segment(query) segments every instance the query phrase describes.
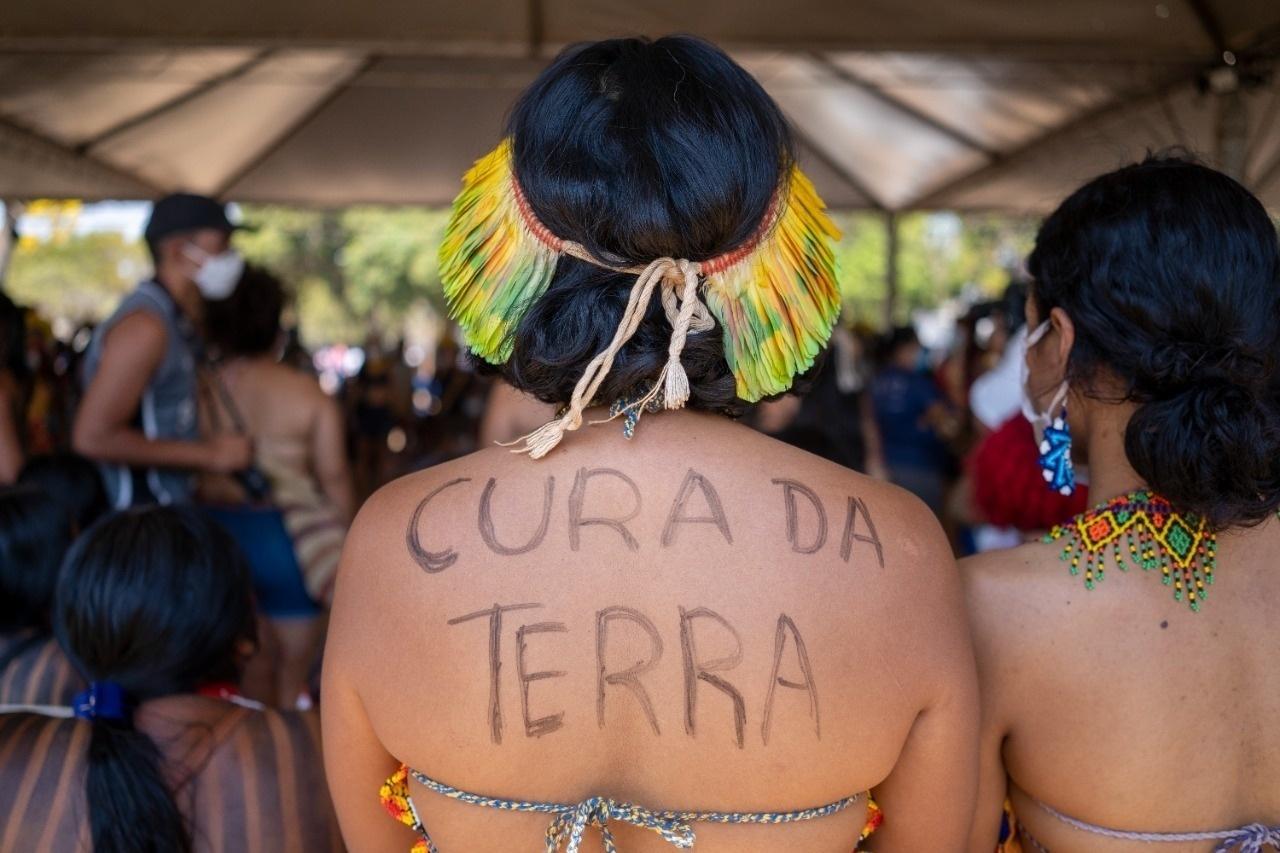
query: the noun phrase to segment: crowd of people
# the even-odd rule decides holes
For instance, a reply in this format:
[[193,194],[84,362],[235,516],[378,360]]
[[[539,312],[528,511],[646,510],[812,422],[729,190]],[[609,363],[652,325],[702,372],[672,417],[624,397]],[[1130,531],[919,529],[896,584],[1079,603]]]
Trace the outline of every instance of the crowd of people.
[[1270,662],[1279,637],[1272,561],[1280,524],[1280,249],[1273,221],[1243,186],[1183,155],[1155,156],[1089,181],[1043,223],[1025,273],[1000,298],[969,306],[944,351],[929,351],[911,325],[878,334],[838,318],[830,226],[776,106],[745,71],[709,43],[683,38],[611,40],[567,49],[517,102],[505,140],[467,175],[441,251],[441,275],[456,327],[420,368],[408,369],[402,347],[369,347],[362,369],[336,390],[323,388],[284,317],[288,286],[235,251],[235,226],[219,201],[183,193],[156,202],[144,234],[155,268],[80,348],[54,341],[35,315],[0,296],[0,851],[506,850],[619,849],[693,846],[708,850],[1045,851],[1280,851],[1280,676]]

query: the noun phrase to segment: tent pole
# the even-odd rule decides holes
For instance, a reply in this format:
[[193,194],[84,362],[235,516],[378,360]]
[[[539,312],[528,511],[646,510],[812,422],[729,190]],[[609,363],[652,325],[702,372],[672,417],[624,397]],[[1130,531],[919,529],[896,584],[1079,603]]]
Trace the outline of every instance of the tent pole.
[[1243,92],[1238,88],[1218,96],[1215,134],[1217,162],[1220,169],[1226,174],[1244,184],[1249,140],[1248,113],[1244,100]]
[[892,329],[895,324],[896,307],[899,285],[899,269],[898,265],[899,245],[899,218],[896,211],[885,211],[884,220],[887,234],[885,266],[886,274],[885,279],[886,285],[883,319],[886,329]]

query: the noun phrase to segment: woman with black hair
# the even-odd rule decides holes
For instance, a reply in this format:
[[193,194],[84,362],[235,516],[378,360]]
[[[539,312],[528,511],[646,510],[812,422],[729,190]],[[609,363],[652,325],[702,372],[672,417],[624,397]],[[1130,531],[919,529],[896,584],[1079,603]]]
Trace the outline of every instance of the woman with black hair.
[[1234,180],[1185,158],[1158,156],[1095,179],[1073,194],[1043,224],[1030,260],[1026,394],[1047,486],[1067,495],[1074,489],[1074,464],[1087,463],[1094,509],[1053,530],[1043,543],[974,557],[964,569],[984,692],[981,790],[970,851],[985,853],[995,847],[1006,794],[1015,814],[1004,850],[1245,852],[1280,846],[1280,672],[1274,661],[1280,642],[1280,580],[1274,560],[1280,540],[1280,250],[1274,225],[1256,198]]
[[950,460],[947,448],[940,437],[940,428],[951,420],[944,394],[923,364],[925,352],[913,327],[903,326],[892,330],[884,342],[880,367],[872,381],[870,390],[873,415],[882,439],[884,461],[891,481],[915,494],[938,515],[942,515]]
[[832,245],[837,232],[795,158],[783,115],[754,79],[717,48],[691,37],[611,40],[569,48],[553,61],[515,106],[506,138],[466,176],[441,248],[441,281],[471,349],[516,388],[557,407],[557,416],[509,448],[489,448],[401,479],[370,498],[347,539],[326,646],[322,705],[329,777],[347,843],[355,851],[407,850],[416,842],[444,853],[561,849],[655,851],[698,844],[698,851],[846,853],[884,821],[868,842],[877,851],[943,851],[961,847],[971,817],[977,704],[971,653],[953,558],[930,511],[912,496],[733,423],[752,402],[786,392],[830,337],[839,307]]
[[73,537],[74,523],[66,507],[51,494],[35,486],[25,485],[0,489],[0,706],[65,706],[84,685],[54,639],[50,629],[50,613],[60,564]]
[[195,509],[185,508],[132,509],[104,520],[82,536],[69,553],[58,583],[53,621],[58,640],[90,686],[74,699],[74,719],[23,713],[0,714],[0,790],[14,794],[0,799],[0,850],[73,850],[88,837],[95,853],[168,853],[172,851],[339,850],[341,845],[321,776],[317,721],[312,715],[268,711],[238,698],[235,686],[242,663],[254,651],[254,618],[248,568],[225,533]]
[[[204,400],[216,430],[230,427],[254,439],[254,463],[261,475],[260,493],[250,495],[228,476],[207,475],[202,482],[202,496],[213,501],[230,501],[235,505],[210,508],[244,550],[253,572],[259,608],[269,620],[276,643],[269,644],[277,677],[270,691],[279,707],[310,706],[308,682],[317,661],[325,624],[324,617],[347,526],[355,510],[354,487],[347,459],[343,414],[334,400],[323,392],[315,377],[279,360],[285,337],[280,323],[285,297],[282,283],[265,269],[249,266],[227,299],[206,301],[206,336],[217,363],[209,379],[213,392]],[[260,505],[245,507],[247,499]]]

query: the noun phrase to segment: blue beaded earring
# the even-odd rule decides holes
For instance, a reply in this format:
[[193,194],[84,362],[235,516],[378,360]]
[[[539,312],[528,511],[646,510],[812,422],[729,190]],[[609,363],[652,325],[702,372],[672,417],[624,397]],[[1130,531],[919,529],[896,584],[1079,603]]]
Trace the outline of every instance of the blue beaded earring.
[[1038,449],[1039,451],[1038,462],[1046,482],[1051,489],[1065,497],[1074,494],[1076,482],[1075,472],[1071,454],[1072,439],[1066,416],[1066,404],[1064,399],[1061,412],[1045,427]]

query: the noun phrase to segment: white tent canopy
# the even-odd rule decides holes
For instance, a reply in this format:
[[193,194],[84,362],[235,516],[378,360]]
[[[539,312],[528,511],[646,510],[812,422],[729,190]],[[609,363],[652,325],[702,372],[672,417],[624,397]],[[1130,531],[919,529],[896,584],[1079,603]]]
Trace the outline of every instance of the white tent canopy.
[[0,197],[131,198],[184,188],[238,200],[340,205],[361,202],[446,203],[466,166],[495,142],[514,97],[561,44],[620,34],[694,32],[722,44],[759,78],[794,122],[805,164],[831,205],[892,211],[919,208],[1045,210],[1084,178],[1159,147],[1181,144],[1225,166],[1280,209],[1280,3],[1251,0],[1076,0],[1068,4],[1019,0],[795,0],[786,4],[723,0],[693,4],[672,0],[470,0],[466,3],[227,0],[183,5],[115,0],[87,4],[62,1],[9,7],[0,19]]

